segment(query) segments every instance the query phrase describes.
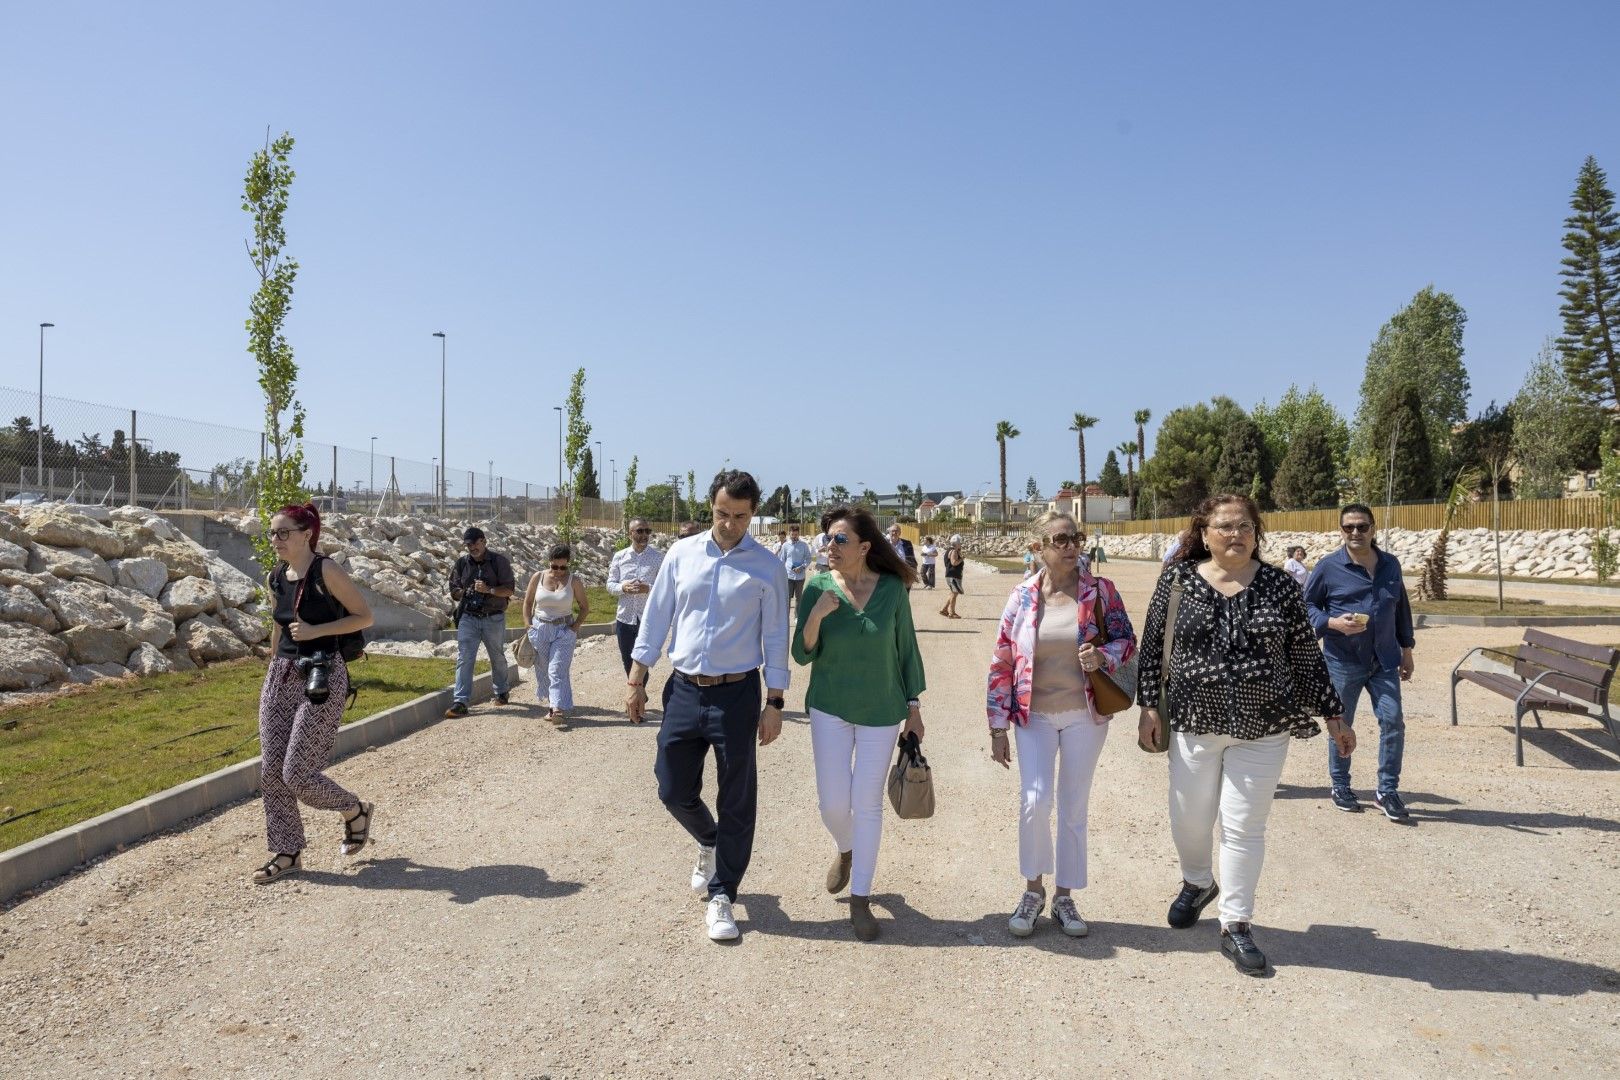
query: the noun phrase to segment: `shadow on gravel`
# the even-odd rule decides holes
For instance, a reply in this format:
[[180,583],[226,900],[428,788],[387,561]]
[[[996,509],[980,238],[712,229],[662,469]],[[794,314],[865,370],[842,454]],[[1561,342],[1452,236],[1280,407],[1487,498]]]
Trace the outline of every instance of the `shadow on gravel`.
[[937,629],[922,627],[917,627],[916,632],[920,634],[924,633],[935,634],[975,634],[978,632],[967,629]]
[[[1615,753],[1615,744],[1601,728],[1534,728],[1527,717],[1523,731],[1523,739],[1528,746],[1547,754],[1565,765],[1575,769],[1597,771],[1620,771],[1620,760]],[[1512,746],[1510,741],[1504,743],[1504,755],[1511,752]],[[1502,728],[1511,740],[1512,729],[1510,724]],[[1526,762],[1533,768],[1535,762]]]
[[342,874],[307,870],[302,872],[301,879],[315,884],[381,890],[444,892],[453,903],[468,904],[490,897],[506,896],[530,899],[548,899],[571,895],[583,887],[580,883],[551,880],[542,868],[512,864],[494,864],[457,869],[421,864],[407,858],[390,858],[361,863],[355,872]]
[[[1292,969],[1334,970],[1421,983],[1435,989],[1557,997],[1575,996],[1590,992],[1620,994],[1620,972],[1594,964],[1498,949],[1472,949],[1381,937],[1372,928],[1319,924],[1302,931],[1256,926],[1256,939],[1280,974]],[[899,894],[874,894],[871,904],[880,914],[881,936],[875,944],[895,946],[1028,948],[1073,955],[1083,961],[1106,959],[1121,952],[1206,954],[1222,961],[1216,921],[1207,918],[1191,930],[1179,931],[1163,926],[1091,921],[1087,938],[1068,938],[1044,915],[1031,938],[1018,939],[1009,934],[1006,915],[1000,912],[973,921],[931,919],[910,906]],[[857,946],[846,918],[824,921],[790,920],[775,895],[744,893],[739,901],[747,917],[741,924],[744,932],[816,940],[846,940]]]
[[[1482,809],[1464,806],[1458,800],[1428,793],[1402,791],[1402,795],[1415,823],[1459,824],[1503,828],[1538,835],[1544,830],[1582,829],[1603,833],[1620,832],[1620,821],[1580,814]],[[1279,784],[1276,798],[1328,801],[1328,787],[1308,787]],[[1378,815],[1378,809],[1368,800],[1363,803],[1368,814]],[[1429,804],[1451,807],[1456,809],[1433,809]]]

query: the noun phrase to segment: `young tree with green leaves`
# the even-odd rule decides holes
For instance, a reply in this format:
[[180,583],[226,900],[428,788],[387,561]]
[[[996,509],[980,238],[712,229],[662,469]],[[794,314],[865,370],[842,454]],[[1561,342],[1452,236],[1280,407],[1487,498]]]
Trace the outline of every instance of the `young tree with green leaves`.
[[259,280],[245,325],[249,336],[248,351],[254,356],[258,371],[258,384],[265,398],[266,441],[270,453],[259,465],[257,512],[263,527],[255,540],[255,549],[268,574],[277,561],[268,539],[269,522],[280,506],[307,502],[303,448],[305,410],[296,398],[297,366],[283,328],[290,306],[299,263],[285,255],[286,236],[284,218],[295,173],[289,163],[295,140],[286,132],[272,141],[267,131],[265,146],[251,157],[244,181],[242,208],[252,216],[254,237],[246,243],[248,257]]
[[1350,431],[1348,423],[1335,406],[1313,385],[1302,393],[1297,385],[1290,385],[1274,407],[1262,400],[1251,412],[1251,417],[1263,433],[1271,459],[1279,464],[1287,458],[1294,440],[1304,431],[1315,429],[1323,434],[1330,460],[1329,465],[1339,477],[1344,475],[1349,461]]
[[1602,411],[1581,400],[1570,381],[1551,338],[1542,347],[1513,400],[1513,450],[1519,465],[1518,491],[1523,498],[1558,498],[1564,495],[1568,477],[1574,470],[1597,468],[1599,460],[1598,443],[1606,423]]
[[706,492],[700,494],[695,479],[695,470],[689,469],[686,476],[687,486],[686,485],[687,496],[686,500],[687,512],[686,516],[688,520],[700,522],[712,516],[705,504],[700,503],[700,499],[706,497]]
[[1006,445],[1008,440],[1018,437],[1021,433],[1010,421],[1003,420],[998,422],[995,429],[995,434],[998,445],[1000,472],[1000,531],[1003,535],[1006,533],[1009,515],[1008,508],[1007,484]]
[[1219,396],[1208,402],[1178,408],[1165,416],[1156,435],[1155,453],[1142,474],[1140,487],[1157,492],[1160,514],[1174,516],[1187,514],[1211,493],[1211,476],[1224,444],[1227,430],[1247,418],[1247,413],[1229,397]]
[[1371,445],[1383,472],[1376,480],[1375,497],[1386,504],[1429,500],[1436,490],[1435,471],[1424,418],[1422,393],[1413,382],[1396,383],[1387,389],[1370,429]]
[[564,463],[568,474],[570,494],[558,523],[559,534],[564,543],[572,540],[578,527],[578,487],[581,468],[586,458],[591,427],[584,417],[585,399],[583,393],[586,376],[584,367],[579,367],[572,377],[569,392],[565,401],[566,431],[564,449]]
[[1620,406],[1620,223],[1615,212],[1615,198],[1594,158],[1589,156],[1581,168],[1570,203],[1573,213],[1566,219],[1563,246],[1569,254],[1562,260],[1564,286],[1560,291],[1564,333],[1556,340],[1570,382],[1581,397],[1598,406]]
[[1083,529],[1087,512],[1085,489],[1087,482],[1087,474],[1085,433],[1099,423],[1098,418],[1079,412],[1075,412],[1068,430],[1077,434],[1080,480],[1078,490],[1081,502],[1080,517]]
[[621,508],[621,520],[627,520],[630,502],[637,492],[639,460],[638,455],[633,455],[624,477],[624,502]]

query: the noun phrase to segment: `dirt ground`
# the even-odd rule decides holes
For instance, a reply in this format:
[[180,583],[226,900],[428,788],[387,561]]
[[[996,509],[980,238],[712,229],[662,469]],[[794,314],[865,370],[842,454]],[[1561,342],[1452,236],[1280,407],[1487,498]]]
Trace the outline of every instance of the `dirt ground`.
[[[0,1070],[8,1077],[412,1076],[416,1077],[1229,1075],[1296,1076],[1612,1075],[1620,1044],[1620,758],[1594,723],[1563,719],[1531,737],[1525,768],[1514,768],[1507,702],[1465,687],[1461,726],[1448,725],[1446,671],[1470,645],[1512,643],[1517,630],[1419,630],[1403,785],[1417,824],[1407,827],[1329,807],[1322,738],[1294,744],[1272,821],[1255,934],[1276,965],[1271,978],[1242,977],[1218,951],[1215,919],[1175,932],[1163,920],[1179,876],[1167,825],[1165,762],[1135,749],[1133,716],[1116,721],[1093,788],[1091,885],[1078,899],[1092,935],[1068,940],[1044,919],[1032,939],[1011,938],[1005,920],[1017,898],[1016,777],[989,763],[981,701],[995,621],[1013,579],[972,567],[959,622],[937,616],[940,593],[913,593],[931,687],[924,708],[939,805],[930,821],[887,820],[874,897],[884,936],[864,945],[848,933],[846,905],[821,887],[832,846],[818,818],[799,670],[783,739],[761,752],[758,843],[739,903],[741,941],[717,946],[704,937],[701,905],[686,889],[694,848],[656,800],[652,771],[656,727],[623,720],[621,670],[610,638],[586,644],[574,668],[579,717],[564,731],[545,725],[534,706],[485,709],[335,765],[332,775],[381,807],[375,845],[352,862],[338,856],[338,816],[306,812],[314,839],[303,876],[256,888],[245,876],[263,857],[261,808],[244,803],[107,859],[0,914]],[[1139,619],[1154,569],[1125,562],[1109,564]],[[1355,757],[1357,787],[1370,789],[1375,753]],[[1620,640],[1620,627],[1567,630],[1592,642]]]

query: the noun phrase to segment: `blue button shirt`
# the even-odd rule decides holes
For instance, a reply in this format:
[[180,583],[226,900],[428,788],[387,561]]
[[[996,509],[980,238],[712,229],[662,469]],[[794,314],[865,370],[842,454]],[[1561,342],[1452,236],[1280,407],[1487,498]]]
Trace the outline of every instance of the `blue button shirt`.
[[[1343,547],[1318,561],[1304,589],[1309,617],[1317,636],[1323,640],[1324,651],[1335,660],[1373,670],[1397,671],[1402,649],[1414,646],[1413,618],[1398,559],[1380,549],[1372,575],[1353,560]],[[1368,628],[1360,634],[1346,635],[1327,626],[1329,619],[1355,611],[1369,614]]]
[[763,668],[766,687],[785,691],[789,685],[789,647],[787,574],[777,556],[748,534],[730,550],[723,553],[709,532],[678,541],[669,548],[647,600],[631,659],[653,668],[669,638],[669,656],[676,669],[690,674],[721,675]]

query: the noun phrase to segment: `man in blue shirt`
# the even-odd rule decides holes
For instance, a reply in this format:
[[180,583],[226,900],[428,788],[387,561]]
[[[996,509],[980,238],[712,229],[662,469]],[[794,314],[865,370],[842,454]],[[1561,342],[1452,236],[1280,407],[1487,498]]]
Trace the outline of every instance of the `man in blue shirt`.
[[[1411,819],[1398,792],[1404,745],[1404,727],[1400,683],[1412,677],[1414,635],[1411,609],[1397,558],[1377,548],[1373,512],[1362,504],[1350,504],[1341,511],[1342,548],[1318,561],[1305,586],[1305,598],[1311,623],[1322,640],[1327,669],[1344,705],[1343,724],[1351,726],[1362,689],[1367,691],[1380,727],[1378,777],[1374,800],[1390,821],[1410,825]],[[1328,749],[1332,802],[1346,812],[1360,812],[1362,807],[1350,786],[1350,757],[1341,756],[1330,739]]]
[[797,523],[790,525],[790,534],[777,553],[786,569],[790,602],[796,606],[803,591],[807,569],[812,557],[810,546],[801,539],[801,526]]
[[[705,923],[710,940],[727,941],[740,935],[731,908],[752,853],[757,801],[755,742],[764,747],[779,736],[788,678],[787,574],[781,560],[747,531],[760,499],[760,487],[749,473],[729,469],[717,475],[710,487],[713,529],[673,543],[648,595],[632,655],[627,713],[634,723],[645,719],[647,677],[668,640],[673,672],[662,690],[663,711],[655,769],[661,802],[700,845],[690,887],[708,900]],[[701,801],[704,759],[712,746],[719,777],[715,813]],[[764,710],[760,705],[762,664],[766,691]]]

